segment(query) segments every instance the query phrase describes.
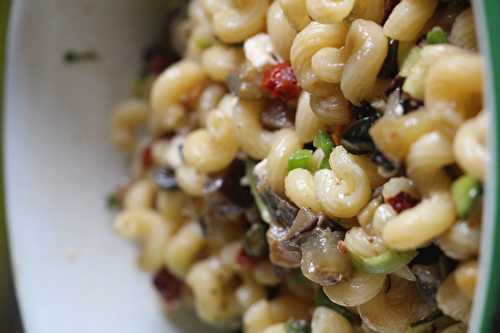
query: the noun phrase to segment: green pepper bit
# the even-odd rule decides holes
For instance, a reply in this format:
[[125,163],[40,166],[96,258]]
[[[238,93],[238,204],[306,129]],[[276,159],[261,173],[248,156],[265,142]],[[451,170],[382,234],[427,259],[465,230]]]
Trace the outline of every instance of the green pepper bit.
[[482,193],[482,187],[480,181],[468,175],[464,175],[456,180],[455,181],[452,186],[452,194],[453,198],[457,211],[458,216],[462,219],[467,218],[470,212],[473,207],[479,200]]
[[435,26],[428,32],[426,36],[426,40],[427,44],[431,45],[436,44],[440,44],[447,43],[448,41],[447,35],[445,31],[440,27],[439,26]]
[[299,168],[310,170],[312,169],[312,155],[313,155],[311,150],[301,149],[296,151],[289,157],[288,162],[288,170],[290,171]]
[[351,258],[354,266],[357,270],[372,274],[389,274],[394,272],[406,265],[417,255],[417,251],[413,250],[401,252],[388,250],[378,255],[373,257],[366,258],[357,255],[353,253],[350,253]]
[[313,141],[313,146],[318,149],[322,149],[325,154],[325,157],[328,158],[333,150],[333,149],[335,145],[333,141],[326,131],[320,130],[316,135]]

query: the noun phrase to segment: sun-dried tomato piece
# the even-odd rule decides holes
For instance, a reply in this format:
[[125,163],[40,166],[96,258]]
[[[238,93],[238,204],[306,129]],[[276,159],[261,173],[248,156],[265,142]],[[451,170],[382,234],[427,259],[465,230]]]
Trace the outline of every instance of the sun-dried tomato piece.
[[178,300],[182,294],[183,282],[174,276],[167,268],[163,267],[154,275],[153,280],[153,284],[165,302],[169,303]]
[[142,150],[142,165],[144,169],[148,169],[153,166],[154,162],[153,160],[152,149],[152,143],[148,145]]
[[298,97],[301,91],[298,81],[290,64],[285,62],[273,66],[267,67],[264,71],[262,81],[262,86],[264,90],[268,91],[273,98],[277,98],[285,101],[293,99]]
[[242,247],[240,251],[238,253],[236,257],[236,260],[237,264],[246,269],[254,269],[261,260],[261,257],[253,257],[248,255],[243,247]]
[[393,197],[386,200],[388,204],[390,204],[394,210],[398,213],[415,206],[420,202],[420,200],[413,197],[409,194],[405,192],[400,192],[400,193]]

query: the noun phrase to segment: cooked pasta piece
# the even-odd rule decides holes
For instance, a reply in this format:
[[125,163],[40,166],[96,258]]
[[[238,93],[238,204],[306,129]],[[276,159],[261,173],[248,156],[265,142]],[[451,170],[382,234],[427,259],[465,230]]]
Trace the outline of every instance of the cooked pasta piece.
[[301,148],[300,142],[294,130],[288,129],[284,129],[275,133],[272,143],[270,151],[267,157],[266,171],[267,170],[268,183],[272,189],[278,193],[283,194],[284,192],[284,181],[288,171],[288,159],[292,153]]
[[263,128],[260,119],[261,114],[264,110],[266,104],[262,101],[256,100],[246,100],[240,99],[234,109],[233,114],[233,120],[235,124],[236,132],[236,140],[242,151],[244,152],[254,159],[262,159],[268,154],[271,147],[271,143],[273,138],[273,133]]
[[316,192],[316,196],[320,202],[322,208],[326,214],[332,217],[336,217],[347,218],[356,216],[369,201],[371,194],[371,188],[369,179],[366,173],[363,169],[347,151],[341,146],[337,146],[330,155],[329,162],[332,170],[321,170],[316,172],[314,178],[314,183]]
[[241,308],[246,311],[249,308],[255,303],[260,300],[265,298],[266,295],[264,287],[255,281],[251,279],[247,278],[240,287],[236,288],[235,294],[238,302]]
[[340,22],[350,14],[354,7],[355,0],[306,0],[306,4],[308,13],[315,21],[322,23],[328,24]]
[[200,225],[196,222],[191,222],[181,227],[170,239],[164,251],[165,255],[165,262],[170,272],[181,278],[185,278],[190,268],[194,263],[203,249],[206,243]]
[[320,203],[316,197],[313,175],[307,170],[303,169],[294,169],[288,173],[285,179],[285,192],[288,198],[299,207],[311,209],[316,212],[321,212],[321,207]]
[[300,31],[308,25],[311,21],[311,20],[307,12],[306,5],[306,0],[278,0],[279,3],[286,17],[290,23],[296,31]]
[[112,141],[115,146],[122,151],[127,152],[132,152],[136,142],[136,132],[139,127],[145,124],[149,113],[149,109],[147,103],[141,100],[131,99],[121,103],[115,107],[112,113],[112,129],[111,133],[112,137]]
[[270,7],[267,16],[267,31],[269,35],[273,45],[275,49],[282,59],[289,60],[290,54],[290,50],[294,39],[297,33],[286,17],[278,1],[274,1]]
[[381,24],[384,18],[385,8],[385,3],[384,5],[385,0],[356,0],[352,11],[349,17],[354,19],[359,18],[372,21],[376,23]]
[[314,311],[311,323],[311,333],[328,333],[333,331],[337,333],[352,333],[353,330],[351,325],[347,319],[337,312],[328,308],[324,307],[317,307]]
[[347,32],[347,27],[345,23],[341,22],[330,25],[312,22],[298,34],[293,43],[290,54],[290,58],[293,69],[302,88],[307,91],[313,94],[326,97],[336,88],[336,85],[322,80],[318,77],[317,72],[312,69],[312,60],[314,55],[319,51],[325,48],[332,49],[337,49],[343,46]]
[[428,20],[431,18],[438,4],[438,0],[402,0],[393,10],[384,25],[384,34],[390,38],[402,41],[412,41],[416,39]]
[[244,55],[242,50],[237,48],[224,47],[220,46],[212,46],[202,53],[202,66],[204,71],[211,80],[221,82],[225,82],[230,73],[234,72],[244,61]]
[[144,209],[153,208],[154,199],[157,191],[157,189],[155,185],[150,179],[146,178],[135,182],[128,188],[124,196],[123,205],[125,209],[144,208]]
[[196,108],[198,115],[198,120],[200,127],[206,127],[206,119],[209,112],[216,108],[222,99],[226,94],[226,89],[222,85],[216,84],[210,84],[204,89],[199,98]]
[[485,180],[486,171],[489,161],[489,157],[486,145],[486,139],[488,130],[487,125],[487,116],[485,112],[483,112],[476,117],[465,122],[458,130],[454,140],[454,154],[460,166],[469,174],[482,180]]
[[206,174],[198,172],[197,170],[192,167],[184,165],[176,169],[176,180],[179,186],[183,191],[192,196],[198,197],[203,195],[204,186],[207,180]]
[[232,114],[234,108],[237,102],[237,98],[229,95],[221,100],[217,109],[213,110],[207,117],[207,128],[195,130],[188,135],[184,144],[183,153],[186,162],[201,172],[208,173],[219,171],[225,168],[232,162],[236,155],[238,148],[236,137],[236,130]]
[[208,9],[212,15],[212,22],[215,33],[224,43],[237,43],[242,42],[246,39],[264,30],[266,23],[266,16],[269,4],[269,0],[249,0],[227,1],[220,0],[212,2],[219,2],[220,4]]
[[182,103],[182,99],[193,90],[205,84],[206,77],[200,65],[192,61],[184,60],[169,67],[157,78],[153,85],[151,95],[152,115],[150,121],[151,130],[157,135],[162,131],[172,129],[179,125],[185,120],[187,111]]
[[310,94],[306,92],[303,92],[300,97],[298,103],[295,119],[295,127],[297,135],[300,141],[304,143],[312,141],[320,129],[324,129],[326,126],[312,110],[310,104]]
[[117,215],[114,224],[114,228],[121,236],[131,240],[135,240],[140,242],[142,246],[142,252],[139,258],[139,264],[142,269],[149,272],[155,272],[162,266],[163,262],[164,250],[171,235],[172,231],[169,226],[158,213],[151,209],[126,209]]
[[468,8],[458,15],[455,20],[452,27],[449,38],[450,43],[459,47],[472,51],[477,51],[477,41],[475,25],[474,20],[474,15],[471,8]]

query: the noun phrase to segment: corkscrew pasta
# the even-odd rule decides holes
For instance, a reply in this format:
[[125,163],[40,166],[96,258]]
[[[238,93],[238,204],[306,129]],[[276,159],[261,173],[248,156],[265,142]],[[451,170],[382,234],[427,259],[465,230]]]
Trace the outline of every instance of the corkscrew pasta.
[[130,97],[113,109],[110,136],[116,148],[131,155],[132,172],[129,181],[111,194],[107,205],[119,209],[113,227],[119,235],[140,244],[139,268],[153,275],[153,283],[168,313],[186,306],[192,308],[200,319],[222,332],[267,333],[428,333],[466,332],[481,270],[479,266],[484,194],[484,187],[489,181],[488,106],[484,105],[484,68],[478,48],[473,8],[467,0],[255,0],[180,0],[174,17],[169,17],[169,35],[144,52],[144,67]]

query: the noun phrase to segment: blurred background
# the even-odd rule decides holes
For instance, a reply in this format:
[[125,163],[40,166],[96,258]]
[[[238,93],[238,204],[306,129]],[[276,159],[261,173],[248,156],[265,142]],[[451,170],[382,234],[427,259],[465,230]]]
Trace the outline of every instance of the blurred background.
[[[13,333],[20,333],[23,331],[19,314],[18,307],[16,302],[12,276],[12,272],[10,266],[6,230],[3,190],[3,178],[2,180],[3,170],[0,162],[0,332]],[[4,75],[4,67],[5,53],[6,29],[8,21],[9,4],[9,0],[0,0],[0,101],[3,101],[3,90],[2,79]],[[0,144],[0,156],[3,156],[2,146]],[[2,109],[0,104],[0,110]]]

